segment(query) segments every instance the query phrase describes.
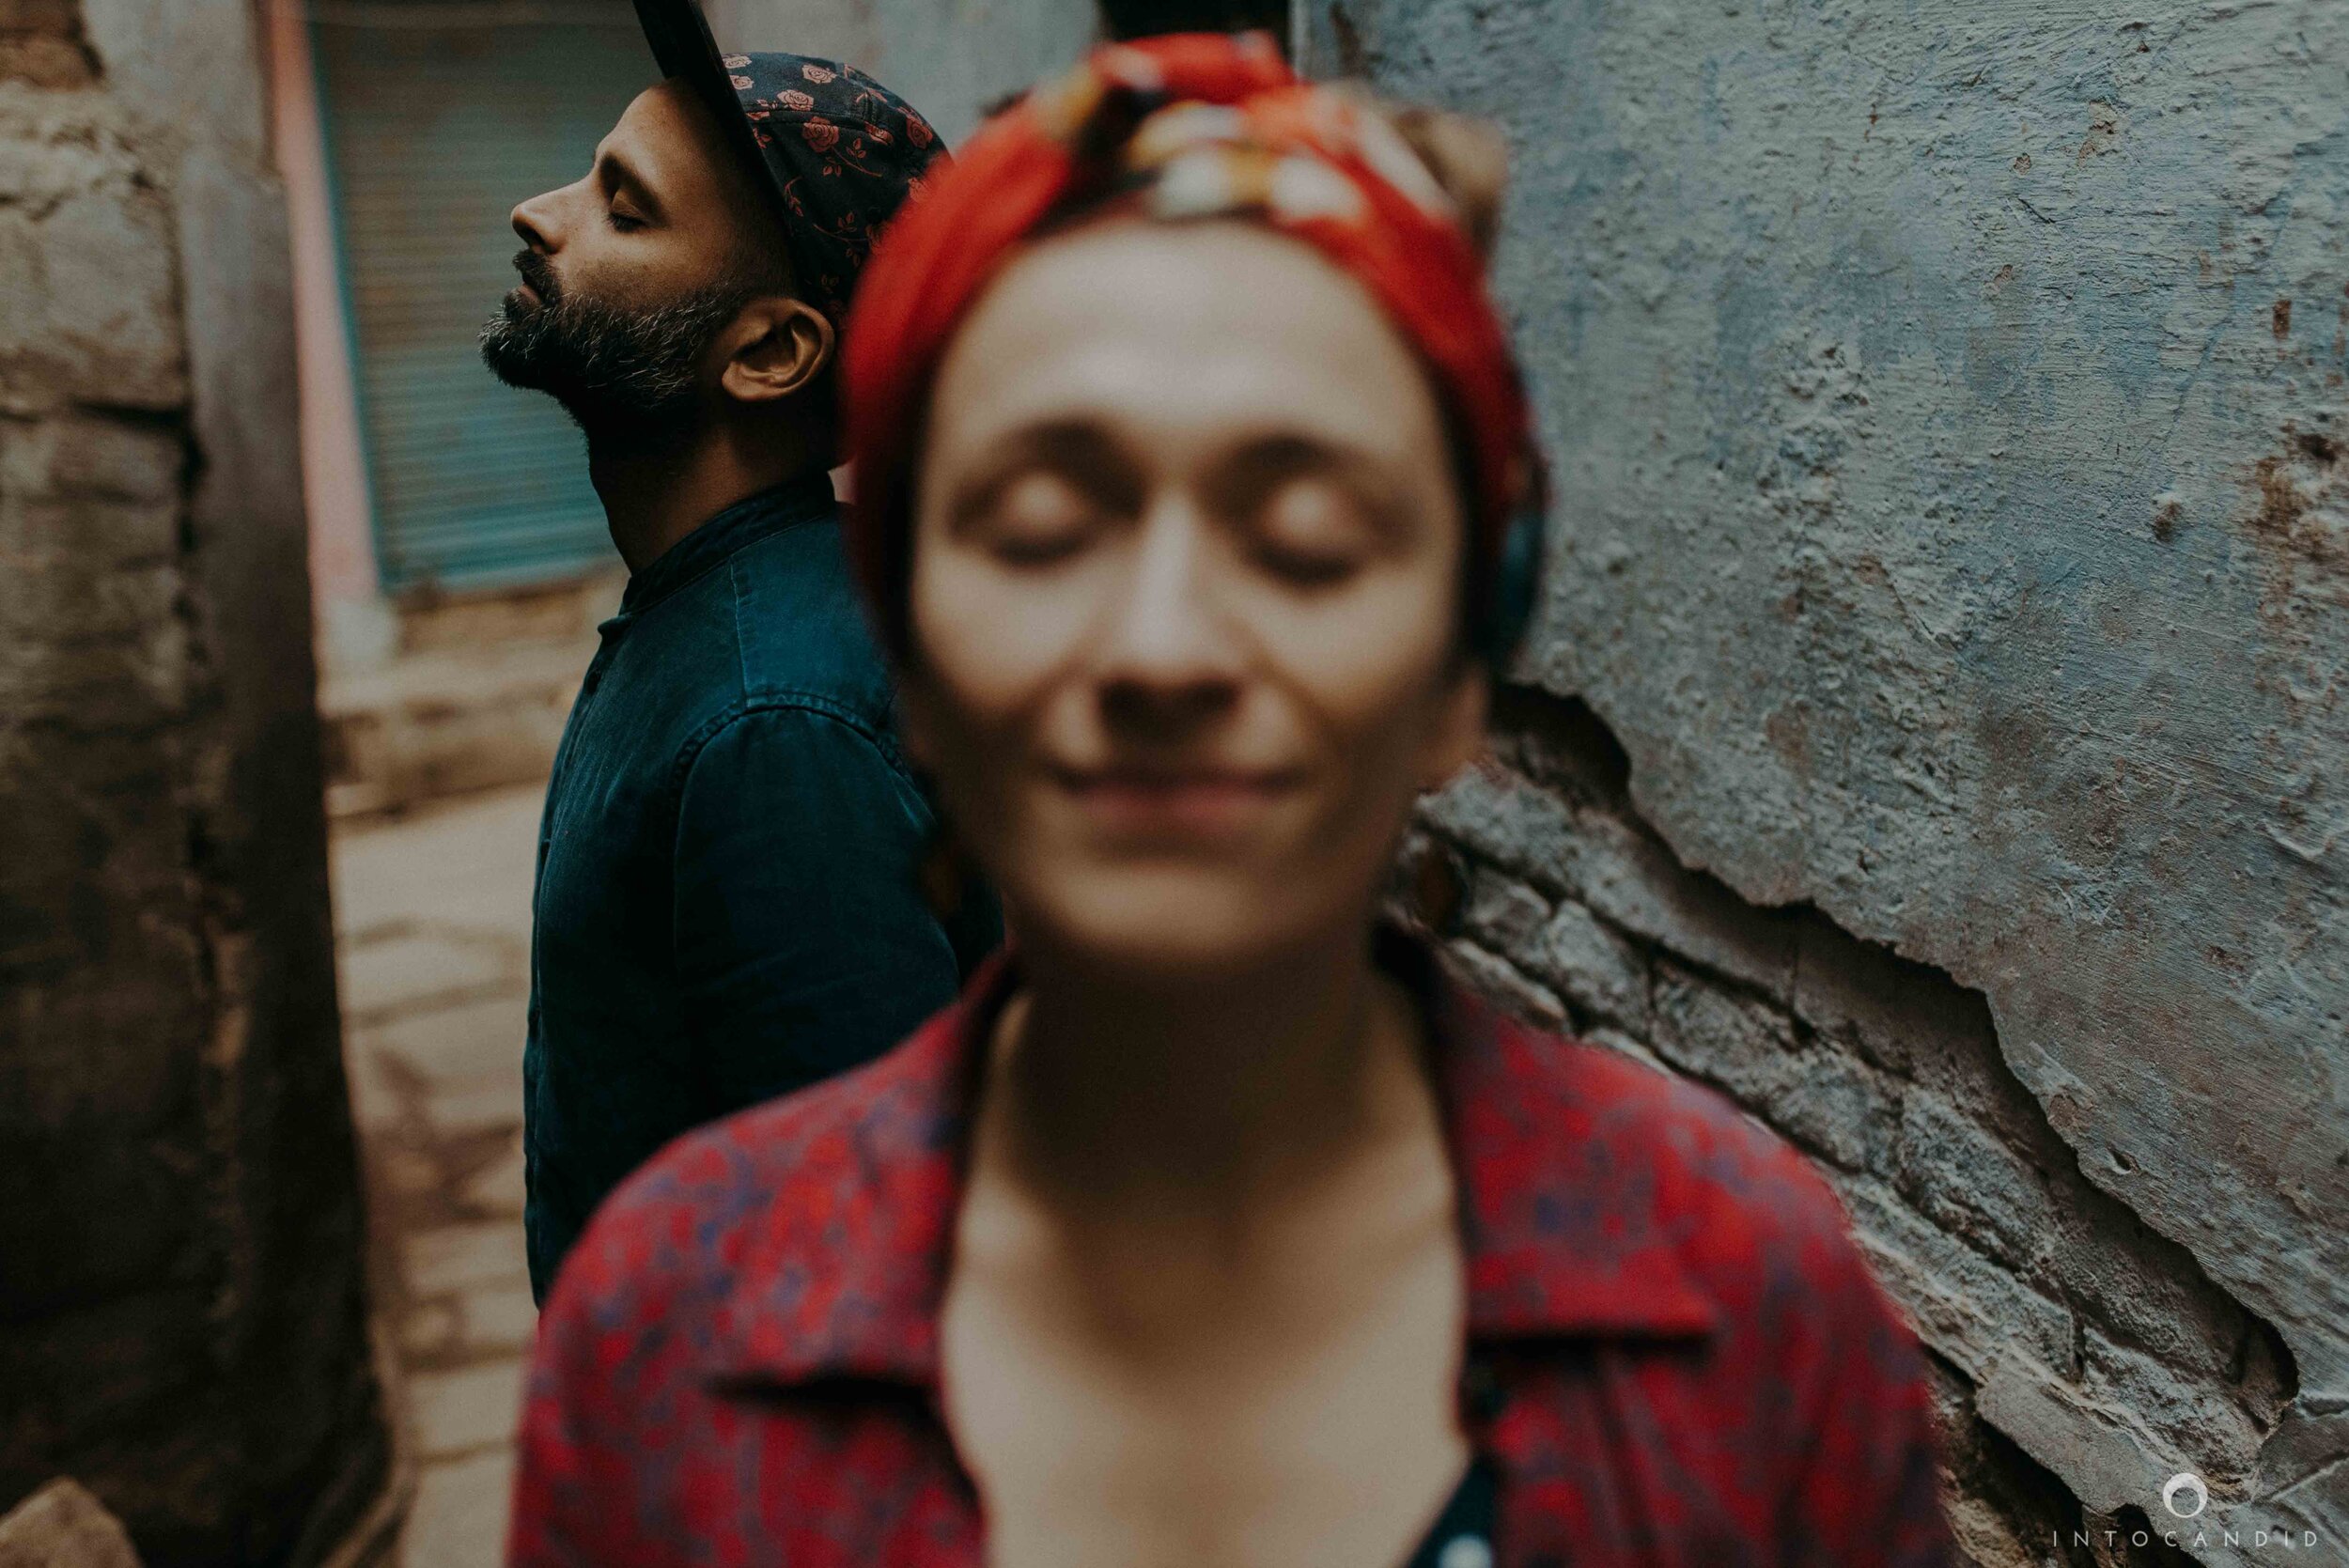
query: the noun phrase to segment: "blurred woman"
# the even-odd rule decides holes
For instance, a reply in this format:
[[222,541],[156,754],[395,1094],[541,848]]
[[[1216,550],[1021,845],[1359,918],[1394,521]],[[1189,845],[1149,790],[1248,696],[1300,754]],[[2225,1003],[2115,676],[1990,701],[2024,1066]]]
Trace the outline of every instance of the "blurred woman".
[[1081,1565],[1938,1563],[1948,1551],[1921,1356],[1849,1241],[1836,1201],[1799,1157],[1712,1093],[1613,1054],[1520,1029],[1453,986],[1423,941],[1379,919],[1382,885],[1413,801],[1475,754],[1491,672],[1515,640],[1532,583],[1540,497],[1529,417],[1477,252],[1499,190],[1484,142],[1456,123],[1295,83],[1267,40],[1194,35],[1108,48],[988,127],[881,241],[846,349],[859,571],[901,678],[904,725],[967,849],[1004,895],[1018,935],[957,1002],[880,1063],[675,1144],[599,1215],[549,1305],[525,1421],[511,1554],[516,1562]]

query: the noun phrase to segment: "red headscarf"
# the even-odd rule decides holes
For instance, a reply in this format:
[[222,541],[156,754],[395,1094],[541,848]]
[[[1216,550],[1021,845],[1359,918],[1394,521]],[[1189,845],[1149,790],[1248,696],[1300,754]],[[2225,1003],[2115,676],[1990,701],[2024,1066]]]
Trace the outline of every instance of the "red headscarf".
[[904,651],[912,480],[929,385],[952,334],[988,281],[1025,238],[1070,209],[1135,185],[1144,192],[1143,211],[1165,219],[1243,213],[1305,241],[1366,286],[1428,366],[1464,451],[1470,486],[1471,605],[1487,593],[1515,520],[1540,502],[1528,405],[1476,252],[1454,206],[1416,154],[1377,113],[1341,94],[1299,82],[1262,33],[1172,35],[1101,47],[1062,79],[1040,87],[981,129],[943,172],[926,175],[878,244],[862,276],[843,348],[848,454],[856,465],[850,546],[856,568],[891,651]]

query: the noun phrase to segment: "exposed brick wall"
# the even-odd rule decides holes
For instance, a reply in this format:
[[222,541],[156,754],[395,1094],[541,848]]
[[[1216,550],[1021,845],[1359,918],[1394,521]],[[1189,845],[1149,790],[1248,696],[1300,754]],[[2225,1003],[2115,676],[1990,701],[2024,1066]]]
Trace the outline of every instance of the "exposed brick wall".
[[[125,1520],[149,1564],[313,1561],[368,1498],[382,1471],[381,1422],[367,1358],[355,1183],[334,1016],[298,512],[285,505],[294,451],[290,406],[237,384],[291,380],[272,307],[267,186],[199,131],[157,129],[166,105],[123,101],[68,0],[0,0],[0,1511],[55,1475],[70,1473]],[[250,24],[240,0],[209,21],[215,42]]]
[[[2337,4],[1908,7],[1741,0],[1312,0],[1305,63],[1496,120],[1512,147],[1513,182],[1493,280],[1532,377],[1558,502],[1538,617],[1515,677],[1566,706],[1517,723],[1509,764],[1446,795],[1427,821],[1461,871],[1457,933],[1492,983],[1720,1087],[1818,1157],[1952,1380],[1962,1498],[1986,1499],[2035,1465],[2055,1514],[2174,1527],[2198,1561],[2218,1564],[2349,1554],[2349,232],[2340,62],[2349,55],[2349,8]],[[2201,1474],[2209,1506],[2183,1526],[2162,1496],[2175,1473]],[[1579,704],[1612,735],[1587,747],[1545,740]]]
[[1499,705],[1492,757],[1425,803],[1406,856],[1401,902],[1444,934],[1459,970],[1515,1011],[1714,1085],[1815,1159],[1836,1188],[1877,1271],[1933,1354],[1950,1456],[1952,1514],[1968,1554],[1985,1566],[2155,1560],[2106,1551],[2103,1531],[2143,1528],[2142,1474],[2176,1452],[2214,1455],[2213,1488],[2252,1486],[2259,1445],[2293,1390],[2290,1362],[2275,1331],[2207,1279],[2193,1258],[2081,1176],[2077,1158],[2004,1062],[1982,995],[1843,931],[1814,909],[1764,909],[1679,862],[1631,805],[1622,749],[1582,704],[1515,689]]

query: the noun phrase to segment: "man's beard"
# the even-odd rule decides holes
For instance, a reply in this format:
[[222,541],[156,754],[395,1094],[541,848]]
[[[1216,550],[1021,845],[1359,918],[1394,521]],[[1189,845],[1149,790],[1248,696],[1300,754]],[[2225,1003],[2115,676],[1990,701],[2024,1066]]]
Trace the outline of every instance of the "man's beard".
[[663,444],[689,430],[701,405],[700,370],[717,335],[754,296],[754,291],[732,282],[692,292],[649,308],[630,308],[560,288],[544,258],[528,250],[516,256],[516,268],[539,299],[533,306],[513,293],[479,334],[482,358],[491,371],[512,387],[546,391],[565,408],[598,449]]

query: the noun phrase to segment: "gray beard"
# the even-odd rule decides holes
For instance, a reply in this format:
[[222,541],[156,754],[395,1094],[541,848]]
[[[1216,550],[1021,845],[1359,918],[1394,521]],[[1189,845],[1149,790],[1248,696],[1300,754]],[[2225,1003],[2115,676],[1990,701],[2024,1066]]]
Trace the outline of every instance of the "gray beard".
[[718,334],[737,317],[754,295],[739,286],[718,286],[645,311],[628,309],[590,297],[563,293],[551,303],[527,305],[509,294],[501,313],[483,325],[478,344],[487,367],[510,386],[544,392],[554,397],[584,432],[592,451],[669,444],[692,427],[704,402],[699,372]]

